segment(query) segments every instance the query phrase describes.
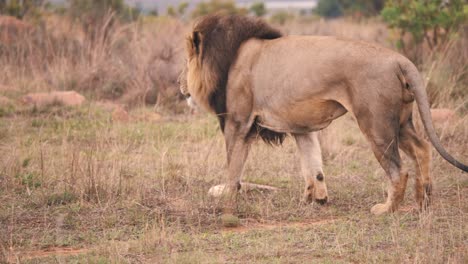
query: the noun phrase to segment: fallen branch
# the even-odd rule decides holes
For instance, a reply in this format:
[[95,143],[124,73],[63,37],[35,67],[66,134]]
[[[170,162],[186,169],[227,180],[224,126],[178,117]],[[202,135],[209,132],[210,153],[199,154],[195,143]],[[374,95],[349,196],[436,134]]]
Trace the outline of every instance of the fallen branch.
[[[240,182],[241,186],[240,191],[243,192],[250,192],[256,190],[274,192],[278,190],[279,190],[279,188],[267,185],[256,184],[252,183],[244,182]],[[210,188],[208,192],[208,194],[214,197],[218,197],[222,195],[226,186],[225,184],[220,184],[222,185],[217,185]]]

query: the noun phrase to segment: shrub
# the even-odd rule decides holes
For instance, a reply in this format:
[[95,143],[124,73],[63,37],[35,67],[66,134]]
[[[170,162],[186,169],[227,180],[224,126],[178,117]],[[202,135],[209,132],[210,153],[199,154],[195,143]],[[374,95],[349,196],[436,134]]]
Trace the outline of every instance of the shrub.
[[69,8],[69,15],[76,21],[82,24],[84,30],[88,37],[94,40],[98,38],[105,39],[108,34],[110,29],[114,26],[116,20],[127,22],[137,19],[140,11],[136,8],[132,8],[126,5],[123,0],[102,0],[98,1],[90,0],[69,0],[70,5]]
[[282,25],[283,25],[288,21],[293,19],[294,17],[294,15],[288,12],[284,11],[280,11],[272,15],[271,20],[271,22],[276,23]]
[[338,17],[344,15],[350,15],[356,17],[366,16],[367,17],[377,15],[383,7],[384,0],[320,0],[315,11],[319,15],[325,17],[332,17],[330,18]]
[[0,15],[6,15],[13,16],[20,19],[27,15],[32,16],[40,16],[40,10],[39,12],[40,7],[44,4],[44,0],[21,0],[23,1],[17,0],[0,0]]
[[343,14],[343,9],[339,1],[340,0],[323,0],[319,1],[315,11],[318,15],[325,17],[332,17],[330,18],[342,16],[341,15]]
[[263,2],[254,2],[250,8],[250,11],[256,15],[257,17],[261,17],[265,15],[266,14],[266,10],[265,5]]
[[449,2],[441,0],[415,0],[411,1],[399,0],[388,0],[382,12],[382,16],[385,22],[392,28],[397,29],[400,33],[398,47],[405,51],[405,44],[403,40],[406,33],[409,33],[416,45],[420,45],[426,43],[430,50],[432,51],[445,45],[452,34],[457,32],[461,24],[465,22],[468,16],[468,4],[463,4],[462,0],[453,0]]
[[194,18],[202,16],[213,13],[236,14],[247,14],[247,10],[243,8],[237,8],[234,1],[228,0],[212,0],[209,2],[202,2],[197,5],[195,9],[192,13],[192,17]]

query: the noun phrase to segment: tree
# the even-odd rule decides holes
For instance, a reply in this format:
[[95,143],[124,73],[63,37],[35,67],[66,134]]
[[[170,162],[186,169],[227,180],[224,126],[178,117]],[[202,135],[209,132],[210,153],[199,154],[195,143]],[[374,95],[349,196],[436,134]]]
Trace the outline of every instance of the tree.
[[405,51],[405,46],[403,39],[407,32],[411,35],[416,45],[420,45],[425,42],[431,51],[446,44],[451,34],[457,31],[461,25],[467,21],[468,15],[468,5],[464,4],[463,0],[452,0],[448,2],[444,0],[415,0],[411,1],[403,0],[388,0],[382,12],[382,16],[384,20],[390,27],[400,31],[399,47]]
[[17,17],[17,18],[21,19],[27,15],[39,17],[40,13],[40,7],[44,4],[44,0],[0,0],[0,14],[2,15],[4,14]]
[[342,16],[343,14],[343,8],[339,0],[320,0],[315,10],[315,12],[319,15],[324,17],[328,17],[332,18]]
[[124,0],[68,0],[69,4],[68,12],[73,19],[81,23],[85,32],[90,39],[95,39],[98,35],[102,35],[101,38],[106,39],[109,31],[118,20],[125,22],[131,21],[137,19],[139,15],[138,10],[130,7],[124,3]]
[[265,5],[263,2],[254,2],[250,8],[250,11],[254,13],[257,17],[261,17],[265,15],[266,14],[266,10]]
[[102,20],[109,12],[113,12],[118,19],[122,21],[131,21],[137,19],[139,14],[138,7],[133,8],[125,4],[124,0],[68,0],[69,4],[69,11],[72,17],[79,20],[84,20],[93,21]]
[[281,25],[283,25],[288,21],[294,18],[294,15],[291,14],[286,11],[279,11],[272,15],[271,20],[273,23],[277,23]]
[[176,16],[176,12],[173,6],[168,6],[167,11],[167,15],[173,17],[175,17]]
[[343,9],[345,14],[349,15],[353,15],[358,14],[364,16],[374,16],[379,14],[382,9],[384,5],[385,0],[339,0],[340,3]]
[[187,2],[181,2],[176,9],[174,6],[168,6],[167,11],[167,15],[173,17],[180,17],[184,16],[185,12],[189,5]]
[[316,10],[316,13],[322,16],[327,17],[336,17],[344,15],[359,16],[374,16],[379,14],[382,9],[384,5],[384,0],[319,0]]
[[202,16],[213,13],[236,14],[246,14],[248,10],[241,8],[237,8],[234,1],[230,0],[212,0],[209,2],[201,2],[196,6],[194,11],[192,13],[192,17],[196,18],[197,17]]
[[156,18],[159,14],[159,12],[157,8],[155,8],[149,12],[149,15],[154,16],[156,16]]
[[189,4],[186,2],[181,2],[178,7],[177,9],[179,16],[184,16],[185,13],[187,8],[188,8]]

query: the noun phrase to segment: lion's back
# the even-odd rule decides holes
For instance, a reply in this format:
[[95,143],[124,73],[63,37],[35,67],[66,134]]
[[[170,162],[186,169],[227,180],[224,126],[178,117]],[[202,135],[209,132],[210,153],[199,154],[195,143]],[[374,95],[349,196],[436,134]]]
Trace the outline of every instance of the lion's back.
[[333,36],[288,36],[277,39],[265,41],[264,49],[262,51],[265,57],[274,57],[278,59],[283,55],[286,60],[300,59],[315,59],[321,62],[326,59],[330,60],[351,61],[366,61],[385,60],[402,57],[402,55],[394,51],[374,43],[341,38]]

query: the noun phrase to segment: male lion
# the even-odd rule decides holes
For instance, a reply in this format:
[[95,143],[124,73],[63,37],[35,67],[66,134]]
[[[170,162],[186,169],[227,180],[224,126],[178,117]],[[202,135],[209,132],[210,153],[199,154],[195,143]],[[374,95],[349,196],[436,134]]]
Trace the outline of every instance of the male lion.
[[228,172],[228,182],[225,189],[224,213],[232,213],[236,206],[236,195],[240,185],[240,180],[251,142],[258,136],[270,143],[280,144],[287,133],[294,137],[300,154],[302,171],[306,181],[305,200],[315,199],[324,203],[328,198],[322,169],[320,149],[315,131],[325,128],[335,119],[349,112],[354,115],[361,130],[367,138],[377,159],[389,178],[388,198],[385,203],[373,206],[371,210],[375,215],[395,211],[403,198],[408,177],[407,173],[402,171],[399,148],[414,160],[416,169],[416,199],[422,209],[428,205],[431,188],[430,165],[431,156],[430,145],[416,134],[412,120],[412,101],[416,100],[423,123],[430,140],[442,157],[455,166],[466,172],[468,167],[454,159],[442,146],[433,128],[428,101],[423,81],[416,67],[405,57],[391,50],[372,44],[333,37],[311,36],[285,36],[260,20],[239,16],[210,15],[198,20],[187,40],[187,65],[181,76],[181,92],[192,97],[196,104],[217,115],[226,141]]

